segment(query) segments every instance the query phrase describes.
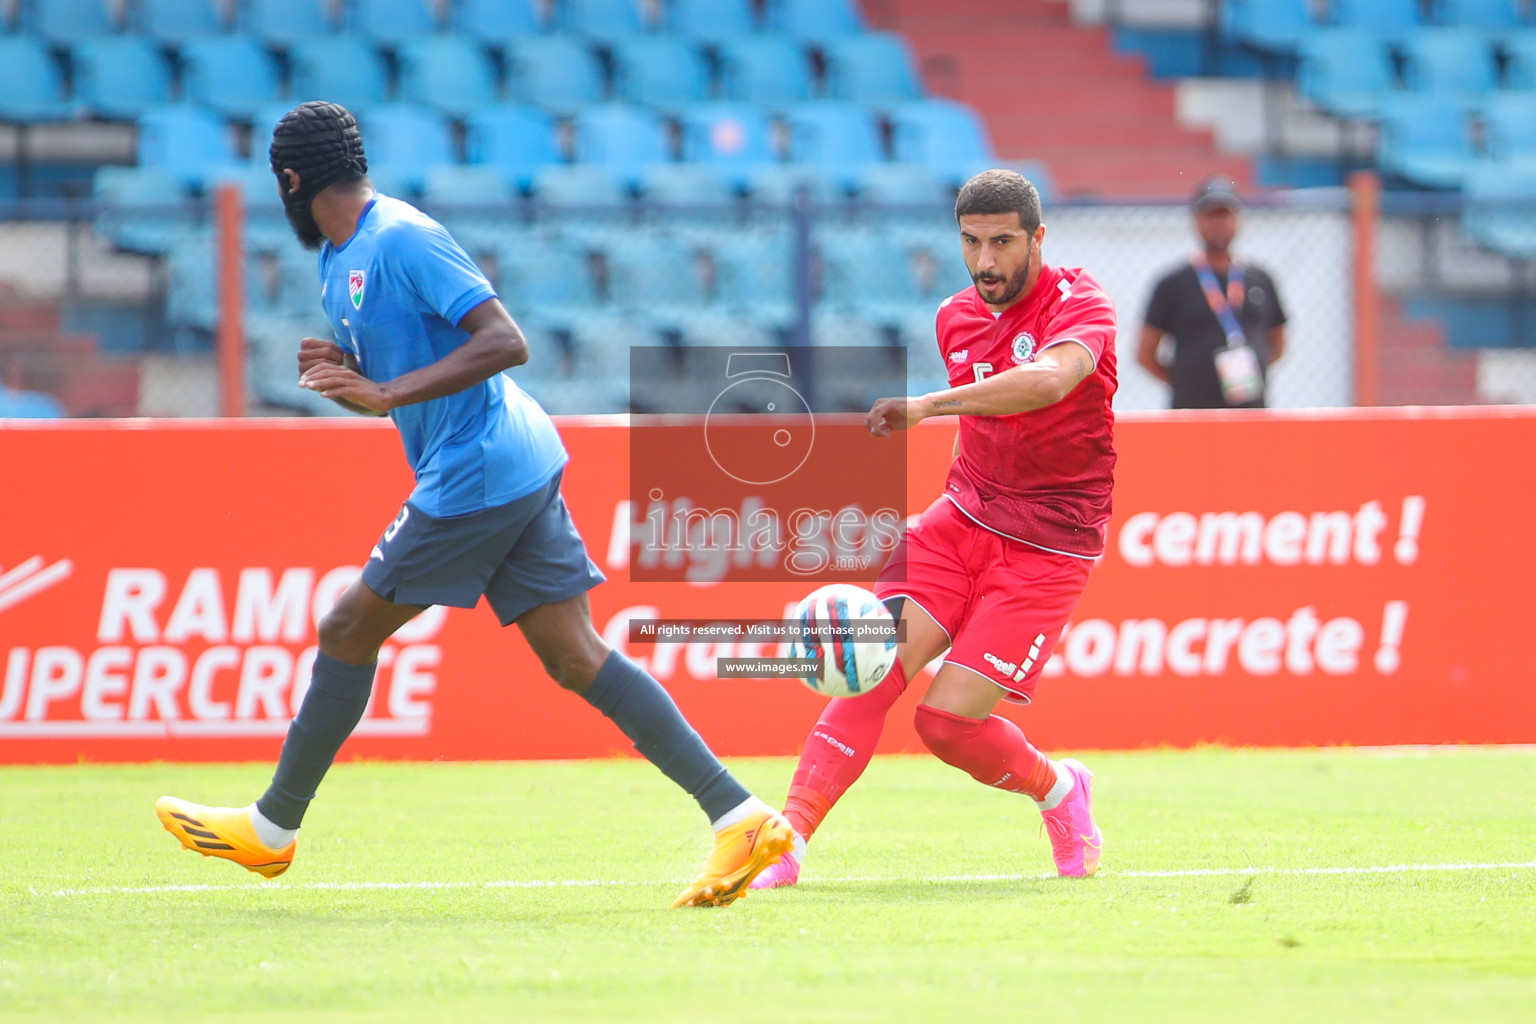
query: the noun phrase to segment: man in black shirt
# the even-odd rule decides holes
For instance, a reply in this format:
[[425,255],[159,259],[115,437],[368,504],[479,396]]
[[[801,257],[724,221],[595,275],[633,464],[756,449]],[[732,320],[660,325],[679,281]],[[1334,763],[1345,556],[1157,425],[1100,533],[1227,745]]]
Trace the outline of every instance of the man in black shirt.
[[[1157,284],[1143,320],[1137,356],[1140,365],[1172,387],[1172,408],[1264,407],[1266,370],[1284,353],[1286,316],[1270,273],[1259,267],[1233,257],[1231,248],[1243,204],[1232,179],[1217,176],[1203,180],[1193,199],[1194,221],[1204,249],[1165,275]],[[1164,335],[1171,340],[1171,359],[1166,363],[1157,358]]]

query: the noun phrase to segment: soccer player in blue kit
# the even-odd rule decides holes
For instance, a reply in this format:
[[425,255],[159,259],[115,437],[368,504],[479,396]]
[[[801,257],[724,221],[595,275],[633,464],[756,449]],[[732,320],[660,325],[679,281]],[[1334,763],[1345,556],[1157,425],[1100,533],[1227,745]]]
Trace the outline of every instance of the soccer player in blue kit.
[[714,828],[714,848],[697,878],[673,906],[725,905],[745,894],[752,879],[790,849],[793,831],[781,816],[746,790],[713,755],[656,679],[604,642],[592,625],[586,591],[605,580],[575,529],[559,489],[567,454],[549,416],[503,372],[528,361],[529,345],[486,278],[444,228],[408,204],[373,191],[356,119],[340,105],[316,101],[298,105],[277,124],[269,152],[291,226],[305,247],[318,250],[324,308],[338,342],[305,338],[299,349],[300,384],[357,412],[390,416],[401,434],[417,486],[375,547],[362,574],[321,620],[312,683],[287,734],[271,785],[255,803],[245,808],[212,808],[165,796],[155,806],[162,824],[188,849],[233,861],[270,879],[287,870],[294,856],[297,831],[323,777],[367,707],[380,647],[398,628],[432,604],[472,608],[483,595],[504,626],[515,623],[552,678],[609,717],[641,753],[698,802]]

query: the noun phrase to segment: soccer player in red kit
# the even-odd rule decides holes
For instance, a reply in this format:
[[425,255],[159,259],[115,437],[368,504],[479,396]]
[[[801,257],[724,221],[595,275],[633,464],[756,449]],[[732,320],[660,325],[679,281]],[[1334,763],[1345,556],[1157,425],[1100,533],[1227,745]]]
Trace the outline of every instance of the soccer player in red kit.
[[958,193],[956,212],[963,255],[975,285],[943,302],[935,326],[952,387],[918,397],[881,398],[865,419],[875,437],[934,416],[959,415],[959,434],[944,493],[905,534],[874,588],[906,625],[897,663],[883,682],[865,695],[831,700],[808,737],[783,812],[796,831],[795,850],[756,879],[755,889],[796,884],[808,841],[829,810],[866,768],[887,714],[917,672],[948,648],[948,654],[915,713],[916,730],[930,752],[985,784],[1031,797],[1041,809],[1060,875],[1089,876],[1098,866],[1103,838],[1092,817],[1090,772],[1074,759],[1052,760],[1030,744],[1016,724],[991,712],[1003,698],[1027,703],[1104,547],[1114,465],[1112,396],[1117,388],[1113,302],[1088,271],[1045,266],[1040,251],[1046,233],[1036,187],[1014,171],[992,170],[973,177]]

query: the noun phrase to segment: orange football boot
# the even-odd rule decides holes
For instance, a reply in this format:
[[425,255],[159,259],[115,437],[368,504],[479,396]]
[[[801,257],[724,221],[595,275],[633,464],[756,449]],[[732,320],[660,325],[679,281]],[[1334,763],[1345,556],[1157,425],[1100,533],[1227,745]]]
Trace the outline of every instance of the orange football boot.
[[199,805],[164,795],[156,803],[156,813],[166,830],[172,833],[186,849],[232,861],[268,879],[284,873],[292,863],[296,847],[296,840],[279,850],[270,849],[259,841],[246,808],[218,808]]
[[752,814],[743,821],[715,833],[713,849],[702,870],[693,882],[672,904],[673,908],[688,906],[724,906],[745,895],[750,884],[757,875],[792,850],[794,833],[788,822],[778,813],[766,808]]

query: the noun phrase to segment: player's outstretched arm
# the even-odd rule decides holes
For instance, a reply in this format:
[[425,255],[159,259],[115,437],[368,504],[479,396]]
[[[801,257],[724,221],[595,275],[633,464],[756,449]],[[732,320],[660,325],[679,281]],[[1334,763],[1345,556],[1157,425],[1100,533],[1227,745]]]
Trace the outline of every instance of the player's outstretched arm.
[[1079,343],[1067,341],[1056,344],[1039,353],[1034,362],[1014,367],[975,382],[917,397],[883,398],[876,401],[866,418],[866,427],[877,437],[888,436],[891,431],[907,429],[926,418],[945,415],[1008,415],[1043,408],[1061,401],[1093,371],[1094,359],[1088,349]]
[[399,407],[456,393],[528,360],[527,340],[498,299],[491,298],[471,309],[457,324],[470,335],[462,345],[433,363],[386,382],[373,382],[353,369],[323,362],[302,375],[300,385],[318,391],[321,395],[380,413]]

